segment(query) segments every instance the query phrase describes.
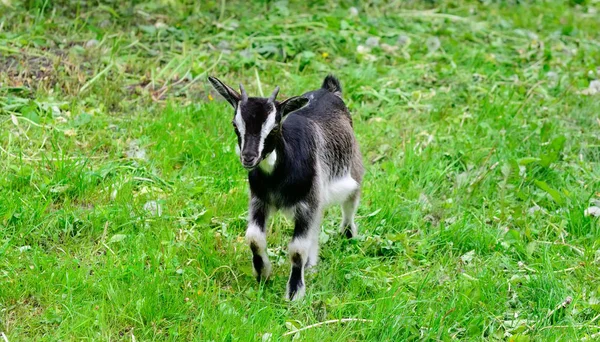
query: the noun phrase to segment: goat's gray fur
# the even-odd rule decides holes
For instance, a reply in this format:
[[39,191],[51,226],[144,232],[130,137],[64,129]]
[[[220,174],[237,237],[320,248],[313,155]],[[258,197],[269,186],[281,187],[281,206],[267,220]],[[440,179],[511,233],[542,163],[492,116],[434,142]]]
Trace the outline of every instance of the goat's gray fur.
[[358,233],[354,217],[359,202],[361,185],[364,172],[360,150],[353,131],[351,116],[342,99],[341,87],[338,80],[331,75],[326,77],[320,89],[280,102],[276,100],[279,90],[278,86],[268,98],[248,97],[242,85],[240,94],[214,77],[208,78],[213,86],[236,109],[233,122],[237,137],[241,163],[248,171],[250,189],[249,220],[246,237],[253,255],[253,271],[258,280],[269,278],[271,265],[266,252],[266,226],[268,217],[273,210],[279,209],[292,215],[295,221],[294,235],[289,245],[289,253],[292,266],[287,288],[287,298],[298,299],[304,296],[305,290],[304,270],[317,264],[318,256],[318,241],[323,211],[330,204],[341,204],[343,216],[341,226],[341,233],[350,239]]

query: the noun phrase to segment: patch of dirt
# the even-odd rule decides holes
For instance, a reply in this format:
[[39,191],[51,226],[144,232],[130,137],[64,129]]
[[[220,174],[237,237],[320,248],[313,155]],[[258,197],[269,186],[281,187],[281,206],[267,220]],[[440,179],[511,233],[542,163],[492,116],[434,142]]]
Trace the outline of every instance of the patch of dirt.
[[43,81],[53,85],[56,83],[56,78],[53,72],[54,68],[54,63],[48,57],[38,57],[23,55],[17,56],[0,56],[0,69],[4,71],[8,77],[9,86],[16,87],[27,86],[32,88],[41,81]]
[[[0,86],[13,87],[23,87],[33,90],[59,88],[67,94],[74,95],[78,94],[82,86],[95,75],[91,65],[95,64],[93,55],[84,54],[80,56],[69,54],[69,48],[79,44],[75,42],[64,44],[63,48],[44,48],[35,53],[28,53],[23,50],[20,54],[0,55],[0,82]],[[194,79],[189,74],[183,75],[176,75],[171,79],[155,80],[155,84],[150,81],[151,76],[137,74],[135,68],[126,66],[126,73],[134,79],[124,80],[122,89],[126,97],[135,98],[144,95],[154,102],[161,102],[169,98],[176,98],[191,102],[200,102],[216,100],[220,100],[220,96],[210,88],[204,78]],[[118,77],[112,70],[104,76],[109,77]]]
[[160,84],[158,83],[152,84],[150,80],[145,79],[139,82],[127,86],[126,89],[130,94],[136,94],[140,95],[146,91],[148,92],[153,101],[164,101],[168,96],[179,98],[187,98],[193,101],[209,101],[212,99],[218,98],[216,92],[211,92],[210,89],[207,89],[202,79],[197,80],[192,83],[192,79],[188,77],[175,77],[171,80]]
[[12,326],[19,323],[24,317],[36,317],[42,315],[44,311],[44,309],[37,299],[33,296],[29,296],[19,301],[11,300],[8,303],[3,319],[0,319],[3,323],[2,328],[7,331],[11,330]]
[[[77,93],[79,89],[89,78],[93,77],[93,72],[86,58],[79,60],[73,60],[66,49],[54,48],[44,48],[35,53],[29,53],[22,50],[20,54],[4,55],[0,55],[0,70],[4,71],[0,77],[0,82],[9,87],[26,87],[33,90],[40,89],[50,89],[58,86],[67,93]],[[73,43],[68,46],[77,45]]]

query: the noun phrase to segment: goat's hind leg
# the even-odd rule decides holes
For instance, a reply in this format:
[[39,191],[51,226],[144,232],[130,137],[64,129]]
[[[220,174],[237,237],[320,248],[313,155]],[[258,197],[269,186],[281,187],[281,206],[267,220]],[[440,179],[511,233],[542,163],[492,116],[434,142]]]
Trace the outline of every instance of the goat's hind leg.
[[355,237],[357,234],[357,227],[354,221],[354,217],[357,210],[360,198],[360,190],[355,190],[342,204],[342,221],[340,229],[340,233],[349,239]]
[[303,203],[297,206],[295,217],[295,222],[294,235],[289,246],[289,252],[291,263],[291,271],[287,286],[287,290],[286,295],[289,300],[298,300],[305,296],[305,283],[304,276],[306,268],[316,265],[318,257],[318,241],[321,219],[321,209],[317,206],[311,206]]
[[268,220],[269,207],[257,198],[252,197],[250,201],[248,227],[246,233],[246,240],[252,252],[253,256],[252,260],[253,264],[253,272],[258,282],[259,281],[268,279],[271,273],[272,267],[267,255],[266,228],[267,218]]

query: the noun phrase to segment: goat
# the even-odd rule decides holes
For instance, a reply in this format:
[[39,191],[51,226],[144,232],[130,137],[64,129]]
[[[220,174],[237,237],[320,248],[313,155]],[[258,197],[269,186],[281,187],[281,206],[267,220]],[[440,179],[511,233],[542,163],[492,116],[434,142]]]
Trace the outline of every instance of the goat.
[[341,204],[343,217],[340,230],[348,239],[358,234],[354,218],[359,201],[361,184],[364,172],[360,150],[354,134],[351,116],[342,99],[341,85],[334,76],[328,75],[324,80],[321,88],[280,102],[276,100],[279,90],[278,86],[268,98],[249,97],[241,84],[239,93],[215,77],[209,77],[210,84],[236,109],[232,123],[237,137],[237,149],[243,167],[247,169],[250,192],[248,227],[246,233],[246,240],[252,252],[253,272],[258,281],[269,278],[272,268],[266,252],[266,226],[269,215],[276,209],[292,214],[295,222],[294,233],[288,248],[292,266],[286,293],[288,300],[301,299],[305,294],[304,271],[317,264],[318,256],[318,242],[323,211],[326,206],[333,204]]

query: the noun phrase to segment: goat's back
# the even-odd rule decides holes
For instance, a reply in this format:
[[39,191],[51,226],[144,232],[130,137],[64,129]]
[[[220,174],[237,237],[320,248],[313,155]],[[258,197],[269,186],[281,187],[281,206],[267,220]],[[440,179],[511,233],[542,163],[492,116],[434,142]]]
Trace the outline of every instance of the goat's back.
[[[306,124],[310,125],[316,139],[317,157],[328,181],[349,175],[358,183],[361,183],[364,171],[359,147],[354,134],[352,119],[346,106],[340,96],[340,92],[333,92],[325,88],[316,90],[301,95],[309,100],[309,103],[304,107],[291,114],[300,118],[306,119]],[[292,120],[295,124],[305,120]]]

